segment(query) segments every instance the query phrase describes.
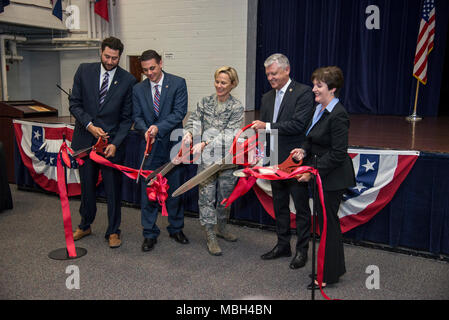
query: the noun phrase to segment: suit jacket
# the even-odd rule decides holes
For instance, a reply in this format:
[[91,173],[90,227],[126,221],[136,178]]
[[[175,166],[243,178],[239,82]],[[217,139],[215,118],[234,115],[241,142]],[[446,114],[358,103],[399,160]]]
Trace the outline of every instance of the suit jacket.
[[74,78],[72,93],[69,99],[69,110],[76,119],[75,128],[71,145],[74,150],[85,148],[93,145],[97,141],[91,133],[87,131],[86,126],[91,122],[96,126],[100,127],[110,135],[109,143],[115,144],[118,150],[132,125],[132,89],[136,79],[129,73],[118,66],[106,96],[103,104],[101,108],[99,106],[99,90],[101,63],[84,63],[79,66]]
[[324,191],[334,191],[348,188],[355,185],[355,176],[352,161],[347,153],[348,143],[348,133],[350,124],[349,117],[343,105],[339,101],[331,112],[326,109],[320,119],[311,130],[302,146],[307,153],[305,164],[314,166],[314,155],[317,155],[317,168],[321,177]]
[[[152,124],[158,126],[158,132],[154,146],[158,150],[154,150],[156,158],[164,158],[166,162],[170,155],[170,151],[177,141],[170,141],[170,135],[173,130],[183,127],[182,122],[187,112],[188,98],[186,82],[183,78],[164,72],[164,79],[162,84],[162,88],[159,107],[160,107],[159,117],[157,117],[154,111],[152,94],[150,81],[147,79],[135,85],[133,89],[133,112],[134,128],[144,134]],[[182,131],[180,133],[178,141],[182,138]]]
[[292,80],[284,95],[279,111],[276,123],[272,122],[273,118],[275,99],[277,90],[273,89],[263,95],[261,102],[260,117],[262,122],[270,122],[271,130],[278,129],[278,162],[281,163],[290,155],[291,150],[301,145],[304,139],[307,126],[313,115],[314,96],[310,87]]

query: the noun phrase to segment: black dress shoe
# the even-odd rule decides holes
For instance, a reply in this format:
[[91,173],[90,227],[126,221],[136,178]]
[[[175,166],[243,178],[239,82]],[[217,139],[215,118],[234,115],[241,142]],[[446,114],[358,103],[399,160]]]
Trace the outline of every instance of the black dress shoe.
[[176,239],[174,240],[182,244],[188,244],[189,242],[189,241],[185,235],[184,235],[182,231],[179,231],[179,232],[172,234],[170,234],[170,237]]
[[307,261],[307,254],[304,254],[300,252],[297,252],[291,262],[289,266],[292,269],[297,269],[301,268],[305,266]]
[[265,254],[261,255],[261,259],[265,260],[269,260],[276,259],[282,257],[290,257],[291,255],[291,249],[288,247],[281,248],[277,244],[272,250]]
[[157,243],[157,239],[149,238],[144,238],[144,241],[142,245],[142,251],[146,252],[150,251],[155,247],[153,246]]

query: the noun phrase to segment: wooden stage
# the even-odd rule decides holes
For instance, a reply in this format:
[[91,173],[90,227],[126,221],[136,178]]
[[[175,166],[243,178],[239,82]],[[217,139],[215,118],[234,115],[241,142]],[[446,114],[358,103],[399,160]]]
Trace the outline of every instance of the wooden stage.
[[[365,147],[381,149],[411,150],[440,153],[449,153],[449,117],[434,117],[424,118],[420,121],[412,123],[406,120],[405,116],[364,115],[350,115],[349,145],[352,147]],[[258,118],[258,111],[251,111],[245,113],[245,122],[248,123]]]
[[394,116],[360,115],[350,115],[351,125],[349,135],[349,146],[368,147],[383,149],[410,150],[438,153],[449,153],[449,117],[434,117],[424,118],[420,121],[416,122],[407,122],[406,117]]
[[[449,153],[449,117],[424,117],[421,121],[415,122],[411,122],[407,121],[405,116],[364,115],[350,115],[351,124],[349,134],[349,145],[352,147],[363,147],[383,149],[408,150],[441,153]],[[47,118],[32,118],[27,120],[48,123],[61,123],[74,124],[74,117],[49,117]],[[245,123],[247,124],[258,118],[258,111],[247,111],[245,114]]]

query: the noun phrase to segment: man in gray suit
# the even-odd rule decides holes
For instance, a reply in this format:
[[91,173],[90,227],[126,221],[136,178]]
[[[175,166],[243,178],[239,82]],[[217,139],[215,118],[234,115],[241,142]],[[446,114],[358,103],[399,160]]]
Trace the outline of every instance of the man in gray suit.
[[[313,113],[314,99],[312,91],[310,87],[290,79],[290,64],[288,58],[281,54],[274,54],[266,59],[264,64],[267,78],[272,88],[269,92],[265,93],[262,98],[260,112],[260,120],[253,121],[253,128],[257,130],[265,130],[271,134],[277,134],[278,140],[276,145],[270,145],[270,153],[275,152],[279,163],[281,163],[287,159],[291,151],[302,143],[305,137],[305,132]],[[297,240],[296,253],[290,264],[290,268],[296,269],[304,266],[307,260],[307,256],[310,227],[310,214],[302,203],[308,200],[307,193],[302,190],[307,188],[307,184],[300,184],[294,179],[271,182],[278,240],[276,246],[269,252],[260,256],[264,260],[275,259],[281,257],[291,257],[290,238],[290,214],[289,203],[291,194],[296,210]],[[270,154],[270,159],[277,158]],[[274,165],[278,163],[270,163]]]

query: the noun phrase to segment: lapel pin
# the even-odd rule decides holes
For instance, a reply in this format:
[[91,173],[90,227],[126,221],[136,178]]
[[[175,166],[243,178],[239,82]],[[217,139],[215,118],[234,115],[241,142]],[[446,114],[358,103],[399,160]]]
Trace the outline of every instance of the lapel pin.
[[291,88],[290,87],[289,92],[292,92],[294,90]]
[[118,84],[118,81],[116,81],[115,80],[114,85]]

